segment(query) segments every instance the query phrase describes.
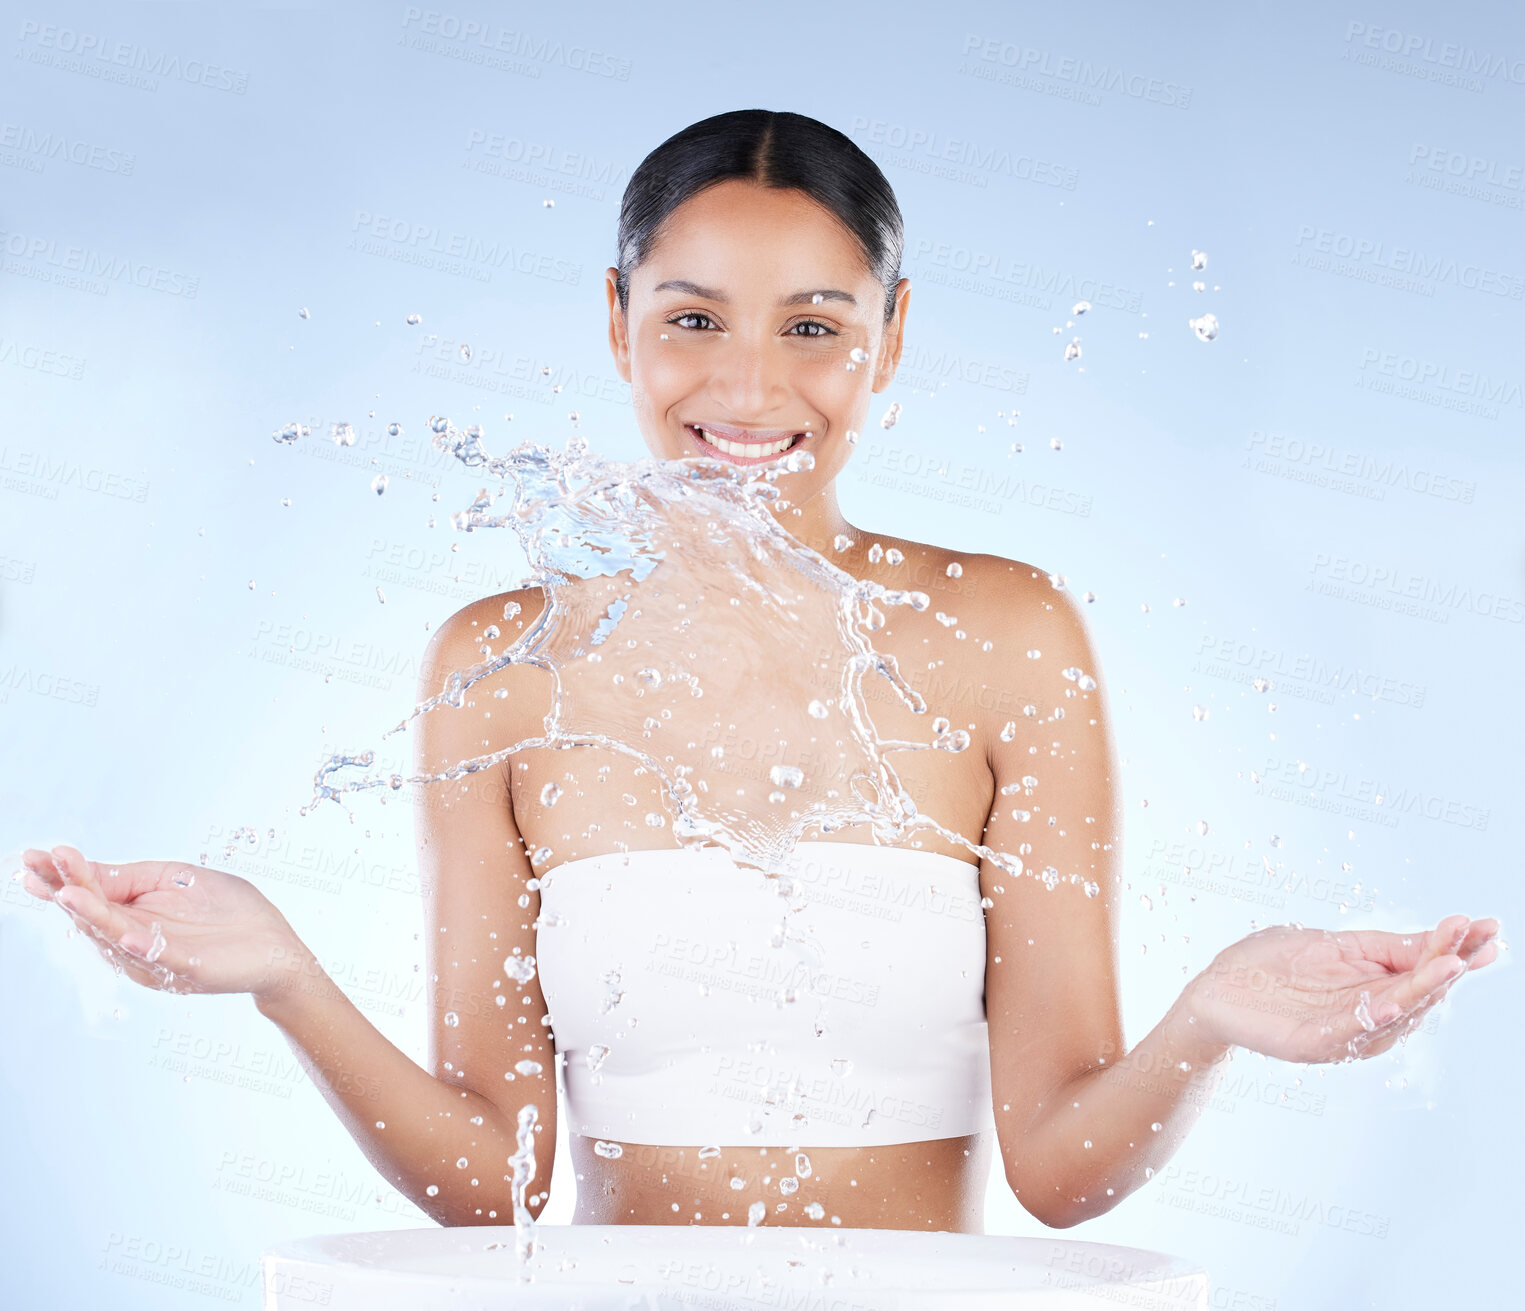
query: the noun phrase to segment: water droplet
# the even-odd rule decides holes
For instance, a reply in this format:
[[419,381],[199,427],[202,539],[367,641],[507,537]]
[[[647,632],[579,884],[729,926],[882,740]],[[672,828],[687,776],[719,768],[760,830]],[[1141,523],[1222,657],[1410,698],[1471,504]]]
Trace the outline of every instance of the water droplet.
[[957,562],[952,562],[947,566],[946,575],[951,578],[958,578],[962,577],[963,572],[961,564]]
[[300,318],[304,320],[310,319],[310,313],[307,307],[301,307],[298,312]]
[[812,303],[817,305],[822,303],[824,299],[823,295],[818,292],[813,294],[811,299]]
[[332,425],[332,438],[335,444],[347,447],[355,445],[356,434],[352,424],[341,422]]
[[457,1027],[459,1023],[459,1017],[457,1013],[453,1011],[447,1011],[444,1016],[444,1022],[447,1027]]
[[372,490],[378,495],[383,494],[388,486],[388,477],[384,474],[378,474],[372,481],[370,485]]
[[311,429],[293,420],[274,432],[272,436],[275,441],[285,444],[292,444],[302,437],[309,435]]
[[834,537],[833,543],[834,549],[838,552],[843,552],[850,548],[852,544],[852,539],[843,534],[839,534]]
[[1204,314],[1197,318],[1190,319],[1189,323],[1200,341],[1211,342],[1217,337],[1219,330],[1219,323],[1215,315],[1209,312]]
[[1207,264],[1207,256],[1205,252],[1193,249],[1191,256],[1191,266],[1194,271],[1200,271],[1204,270]]
[[[825,1210],[821,1203],[817,1202],[812,1202],[805,1206],[804,1211],[808,1218],[815,1220],[819,1220],[823,1218],[825,1214]],[[822,1271],[823,1275],[828,1272]]]
[[555,204],[554,198],[545,198],[542,203],[544,208],[553,208]]
[[807,1178],[811,1176],[813,1168],[808,1156],[804,1152],[796,1153],[796,1175],[800,1178]]
[[760,1201],[755,1201],[749,1206],[747,1223],[749,1227],[755,1227],[761,1224],[766,1214],[766,1205]]
[[1196,826],[1196,830],[1200,836],[1206,836],[1209,831],[1209,823],[1205,820],[1199,820]]
[[418,326],[422,321],[421,316],[416,313],[411,313],[406,316],[405,322],[408,326]]
[[518,1074],[529,1077],[539,1075],[544,1071],[541,1063],[533,1060],[525,1059],[516,1063],[515,1068]]
[[829,712],[828,708],[824,703],[817,699],[813,699],[808,703],[807,710],[812,717],[819,719],[823,719],[827,717]]
[[1062,449],[1062,442],[1060,438],[1056,437],[1050,440],[1051,449],[1057,451]]
[[1196,722],[1201,722],[1206,721],[1209,717],[1209,708],[1201,705],[1193,705],[1193,717]]
[[602,1158],[611,1159],[618,1159],[623,1156],[623,1146],[618,1143],[608,1142],[596,1139],[594,1147],[595,1153]]
[[1016,734],[1016,725],[1014,721],[1008,721],[1003,728],[1000,734],[1000,739],[1004,742],[1009,742],[1013,740]]
[[1072,361],[1080,359],[1082,355],[1082,351],[1079,338],[1075,338],[1065,347],[1064,356],[1065,361]]
[[902,408],[899,402],[892,402],[881,420],[881,426],[885,429],[893,428],[898,420]]
[[859,433],[855,430],[848,429],[845,434],[846,440],[849,445],[856,445],[859,441]]
[[403,430],[400,424],[393,422],[388,425],[387,430],[388,434],[393,437],[401,436]]
[[504,962],[504,969],[506,974],[518,984],[525,985],[532,981],[536,974],[535,957],[517,956],[508,956]]
[[541,791],[540,798],[541,804],[548,807],[556,804],[562,794],[562,788],[553,781],[545,784]]
[[854,363],[859,364],[866,362],[869,358],[866,351],[859,347],[854,347],[850,352],[850,358]]
[[867,558],[870,563],[879,563],[883,557],[883,547],[877,542],[872,544],[867,553]]
[[427,1186],[426,1191],[426,1195],[433,1197],[438,1195],[439,1189],[437,1185],[432,1184]]
[[903,563],[904,559],[904,554],[897,548],[886,548],[884,559],[886,563],[893,566]]
[[805,776],[802,770],[794,766],[776,765],[770,768],[769,775],[771,781],[775,786],[797,789],[803,784]]

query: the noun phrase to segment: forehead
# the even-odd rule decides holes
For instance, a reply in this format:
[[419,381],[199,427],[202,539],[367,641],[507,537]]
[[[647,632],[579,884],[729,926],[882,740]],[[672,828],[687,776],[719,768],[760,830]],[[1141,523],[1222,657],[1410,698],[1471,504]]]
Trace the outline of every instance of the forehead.
[[631,277],[649,285],[678,276],[699,283],[741,286],[787,280],[790,284],[854,286],[875,280],[857,239],[832,212],[800,191],[768,187],[740,180],[730,180],[705,189],[680,205],[662,224],[646,258]]

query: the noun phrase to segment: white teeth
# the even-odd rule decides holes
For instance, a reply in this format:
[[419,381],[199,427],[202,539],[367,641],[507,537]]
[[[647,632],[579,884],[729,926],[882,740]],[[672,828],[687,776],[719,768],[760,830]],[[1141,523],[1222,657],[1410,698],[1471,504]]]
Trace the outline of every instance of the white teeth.
[[692,425],[703,441],[728,454],[748,458],[759,458],[780,453],[789,448],[795,440],[794,436],[787,437],[776,442],[767,444],[734,442],[711,434],[698,425]]

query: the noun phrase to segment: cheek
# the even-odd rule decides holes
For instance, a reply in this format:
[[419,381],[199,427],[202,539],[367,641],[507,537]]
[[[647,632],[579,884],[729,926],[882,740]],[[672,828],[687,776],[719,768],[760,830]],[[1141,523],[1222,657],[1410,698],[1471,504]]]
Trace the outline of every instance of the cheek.
[[632,391],[646,397],[654,410],[660,413],[692,393],[703,380],[703,375],[692,359],[686,358],[684,352],[666,348],[668,343],[659,343],[656,347],[643,353],[632,372]]

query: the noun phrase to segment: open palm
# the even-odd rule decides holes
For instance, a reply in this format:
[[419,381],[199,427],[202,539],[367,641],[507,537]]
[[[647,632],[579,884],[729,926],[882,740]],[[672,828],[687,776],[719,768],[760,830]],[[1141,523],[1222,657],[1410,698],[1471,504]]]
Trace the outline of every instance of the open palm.
[[1405,934],[1370,930],[1335,932],[1281,925],[1260,930],[1226,948],[1194,983],[1193,1009],[1200,1023],[1218,1039],[1288,1061],[1322,1063],[1372,1056],[1384,1051],[1413,1029],[1464,972],[1483,967],[1497,957],[1499,921],[1454,915],[1443,919],[1433,931]]
[[50,852],[32,848],[22,854],[28,892],[59,904],[117,968],[145,986],[172,992],[262,992],[285,980],[298,957],[296,936],[277,909],[247,880],[225,872],[180,862],[146,861],[111,864],[87,860],[77,848],[59,845]]

